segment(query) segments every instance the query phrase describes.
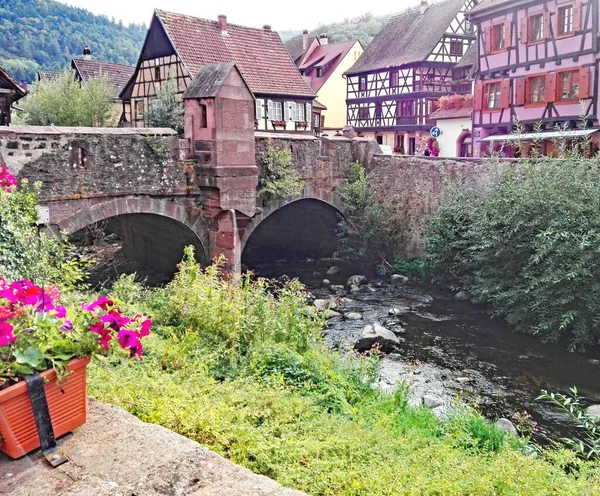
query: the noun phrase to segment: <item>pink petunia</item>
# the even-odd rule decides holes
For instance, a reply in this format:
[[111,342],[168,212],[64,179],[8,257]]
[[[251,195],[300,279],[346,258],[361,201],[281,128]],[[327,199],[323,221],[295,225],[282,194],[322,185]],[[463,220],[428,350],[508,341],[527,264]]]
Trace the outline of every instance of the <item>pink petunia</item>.
[[66,308],[63,306],[56,306],[52,311],[54,317],[59,318],[61,319],[66,317]]
[[101,296],[95,301],[89,304],[83,304],[82,307],[85,311],[92,312],[98,308],[103,309],[101,310],[107,311],[110,306],[111,308],[114,304],[113,300],[103,296]]
[[0,347],[8,346],[16,341],[16,339],[12,332],[14,328],[12,325],[6,322],[0,322]]
[[107,314],[100,316],[101,321],[110,326],[113,330],[118,331],[124,326],[130,323],[132,321],[129,317],[121,315],[121,311],[117,309],[113,309]]
[[125,329],[121,329],[118,334],[118,339],[120,346],[124,349],[130,349],[130,356],[132,357],[136,355],[141,359],[143,349],[142,345],[140,341],[141,336],[139,332]]

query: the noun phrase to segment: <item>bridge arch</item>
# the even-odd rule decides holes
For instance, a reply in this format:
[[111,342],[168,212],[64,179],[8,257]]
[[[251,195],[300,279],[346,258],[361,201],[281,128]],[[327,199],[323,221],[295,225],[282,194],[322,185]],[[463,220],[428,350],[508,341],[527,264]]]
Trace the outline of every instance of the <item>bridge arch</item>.
[[69,215],[59,219],[54,216],[51,208],[51,220],[63,233],[72,234],[90,225],[110,219],[118,220],[117,225],[123,244],[123,253],[126,259],[137,262],[141,266],[147,267],[166,277],[174,273],[177,265],[181,260],[184,246],[191,244],[195,247],[197,260],[204,265],[208,262],[209,236],[209,229],[200,209],[194,206],[180,204],[170,200],[147,197],[123,197],[108,199],[92,205],[87,204],[75,206]]
[[299,262],[308,258],[319,258],[330,257],[337,249],[337,224],[344,215],[344,209],[337,195],[330,191],[318,190],[306,187],[301,194],[294,197],[268,202],[259,214],[253,217],[241,236],[241,251],[242,261],[248,268],[256,269],[260,266],[265,266],[278,260],[286,260],[290,262]]

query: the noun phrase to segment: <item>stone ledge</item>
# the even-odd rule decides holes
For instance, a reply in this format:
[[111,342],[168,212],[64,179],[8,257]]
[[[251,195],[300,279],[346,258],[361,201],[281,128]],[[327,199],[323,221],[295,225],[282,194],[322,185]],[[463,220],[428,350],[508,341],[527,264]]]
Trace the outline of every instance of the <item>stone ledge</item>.
[[38,126],[12,126],[8,127],[0,127],[0,135],[55,135],[59,136],[78,135],[131,135],[154,136],[178,136],[175,130],[168,128],[118,128],[82,127]]
[[12,460],[0,453],[0,494],[9,494],[13,496],[89,496],[156,496],[160,495],[179,496],[187,495],[194,496],[307,496],[301,492],[284,488],[269,478],[254,473],[225,459],[197,443],[157,425],[145,423],[117,407],[88,399],[88,422],[72,434],[68,434],[59,440],[59,447],[71,461],[53,470],[38,451],[18,460]]

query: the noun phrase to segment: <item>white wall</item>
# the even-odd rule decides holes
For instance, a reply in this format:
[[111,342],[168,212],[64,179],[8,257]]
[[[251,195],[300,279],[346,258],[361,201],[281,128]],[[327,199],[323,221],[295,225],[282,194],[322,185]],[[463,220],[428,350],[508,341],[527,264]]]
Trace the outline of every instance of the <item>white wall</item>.
[[442,130],[442,135],[437,140],[440,147],[440,157],[452,158],[457,156],[457,139],[463,130],[472,130],[472,123],[470,118],[459,118],[455,119],[443,119],[437,121],[437,126]]

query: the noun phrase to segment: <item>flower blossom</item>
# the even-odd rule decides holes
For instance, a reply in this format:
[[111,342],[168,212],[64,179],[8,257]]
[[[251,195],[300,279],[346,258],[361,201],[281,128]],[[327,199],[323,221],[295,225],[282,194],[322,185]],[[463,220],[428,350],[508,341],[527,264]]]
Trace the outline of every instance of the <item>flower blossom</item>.
[[17,185],[17,181],[16,177],[9,172],[8,169],[0,164],[0,188],[6,192],[11,192]]
[[6,322],[0,322],[0,347],[8,346],[16,341],[16,339],[12,332],[14,329],[12,325]]

